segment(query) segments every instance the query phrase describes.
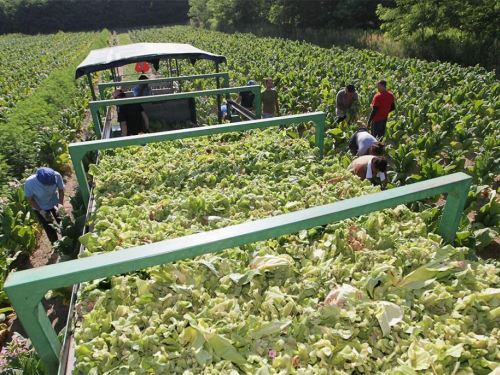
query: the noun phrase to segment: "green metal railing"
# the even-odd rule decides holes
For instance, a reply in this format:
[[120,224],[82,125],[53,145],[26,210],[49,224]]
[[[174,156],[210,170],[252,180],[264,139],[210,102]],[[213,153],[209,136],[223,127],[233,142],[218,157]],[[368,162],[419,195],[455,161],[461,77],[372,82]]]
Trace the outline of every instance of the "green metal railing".
[[157,265],[180,260],[272,238],[283,235],[388,208],[444,193],[448,194],[438,232],[448,243],[453,241],[466,200],[472,179],[462,172],[401,187],[309,209],[214,230],[127,249],[33,269],[11,273],[6,280],[4,288],[22,324],[50,374],[57,373],[61,346],[42,305],[41,301],[47,291],[66,286],[138,270]]
[[156,142],[167,141],[232,132],[236,132],[254,129],[293,124],[311,121],[315,123],[315,144],[319,149],[320,157],[323,157],[323,149],[326,115],[322,112],[316,112],[298,115],[285,116],[269,119],[263,119],[231,124],[225,124],[163,132],[103,140],[89,141],[81,143],[69,144],[69,150],[75,172],[84,201],[88,204],[90,193],[82,161],[86,153],[93,151],[98,151],[106,149],[136,145],[142,145]]
[[125,86],[133,86],[146,83],[148,84],[163,83],[178,81],[191,81],[200,79],[223,78],[223,87],[228,89],[229,85],[229,74],[226,72],[222,72],[220,73],[207,74],[199,75],[185,76],[171,77],[167,77],[144,80],[138,80],[118,82],[114,82],[102,83],[98,84],[99,95],[101,100],[105,100],[105,89],[110,87]]
[[254,86],[248,86],[228,88],[180,93],[159,95],[121,99],[103,100],[89,102],[89,106],[94,124],[94,129],[96,134],[99,139],[102,137],[102,126],[99,114],[99,109],[107,106],[140,103],[150,103],[159,102],[167,100],[184,99],[214,95],[228,95],[232,93],[238,93],[242,91],[252,91],[255,95],[255,107],[256,115],[259,119],[262,115],[261,94],[261,87],[256,85]]

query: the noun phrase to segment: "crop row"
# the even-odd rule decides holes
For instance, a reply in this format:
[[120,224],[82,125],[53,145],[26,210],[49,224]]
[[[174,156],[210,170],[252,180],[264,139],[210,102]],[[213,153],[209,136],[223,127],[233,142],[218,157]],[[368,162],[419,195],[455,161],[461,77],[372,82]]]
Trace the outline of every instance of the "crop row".
[[67,66],[72,61],[84,50],[88,48],[94,37],[95,33],[60,33],[59,34],[30,36],[18,34],[13,34],[0,36],[0,63],[2,70],[0,77],[0,121],[10,112],[17,102],[29,96],[36,88],[53,70]]
[[[382,212],[195,258],[155,267],[139,272],[84,284],[80,290],[79,321],[75,332],[77,361],[76,372],[204,374],[223,373],[302,374],[401,373],[489,373],[499,362],[498,303],[499,283],[498,270],[494,265],[464,260],[468,249],[441,245],[440,237],[428,232],[424,217],[402,206]],[[290,139],[285,131],[266,130],[242,134],[118,149],[106,153],[98,166],[90,167],[96,183],[96,210],[92,219],[95,231],[80,238],[87,248],[86,256],[200,232],[370,193],[377,189],[351,175],[333,158],[319,159],[306,140]],[[336,182],[324,183],[334,177]]]
[[[188,43],[228,57],[228,70],[235,84],[242,85],[250,78],[262,82],[266,76],[273,76],[278,91],[283,114],[293,114],[319,110],[325,111],[335,147],[334,152],[345,151],[346,141],[354,128],[335,127],[335,100],[336,92],[350,82],[354,84],[360,97],[362,116],[368,117],[372,98],[376,91],[376,81],[384,77],[388,82],[388,88],[395,93],[397,104],[396,113],[391,117],[387,134],[390,156],[396,159],[392,180],[394,184],[413,182],[417,171],[423,179],[458,170],[469,170],[479,184],[490,184],[499,167],[492,165],[488,174],[481,165],[479,171],[464,166],[465,157],[474,159],[487,153],[496,159],[500,156],[498,149],[498,135],[500,120],[500,83],[493,74],[478,67],[466,68],[451,64],[435,62],[431,63],[413,59],[398,59],[363,50],[331,48],[325,49],[306,43],[270,38],[259,38],[249,34],[225,34],[186,27],[173,28],[151,29],[131,32],[131,38],[136,42],[165,40]],[[193,67],[186,63],[180,70],[203,73],[214,69],[211,64],[202,62]],[[402,144],[414,153],[411,158],[414,163],[398,163],[408,153],[398,148]],[[434,172],[427,172],[425,166],[430,162],[439,165]]]
[[[482,194],[489,196],[488,189],[497,189],[495,178],[500,174],[500,83],[492,73],[478,67],[466,68],[446,63],[395,58],[364,50],[332,48],[324,49],[307,43],[271,38],[259,38],[251,34],[226,34],[181,26],[158,29],[137,30],[129,33],[134,42],[167,41],[192,44],[197,47],[228,57],[227,69],[234,85],[244,85],[249,78],[262,83],[267,76],[272,76],[279,94],[281,114],[294,114],[319,110],[327,114],[327,136],[325,141],[326,155],[339,157],[345,167],[352,159],[347,149],[348,138],[356,129],[355,125],[336,125],[335,100],[337,91],[353,82],[360,97],[361,118],[367,119],[378,80],[384,78],[396,98],[396,112],[390,116],[386,134],[387,154],[392,162],[388,176],[393,187],[457,172],[465,172],[473,177],[475,185],[484,186]],[[500,223],[500,211],[494,210],[489,215],[496,218],[486,222],[476,221],[472,226],[464,220],[462,227],[474,238],[476,230],[487,230],[489,238],[497,236]],[[205,73],[213,71],[213,63],[198,62],[195,66],[181,64],[181,74]],[[479,210],[483,203],[479,194],[472,194],[468,210]],[[192,86],[196,89],[210,88],[213,83],[198,81]],[[473,239],[466,245],[475,246]],[[216,104],[212,97],[208,105]]]
[[[13,262],[21,255],[26,259],[36,247],[40,231],[31,207],[25,198],[21,180],[35,168],[42,165],[51,167],[62,172],[68,171],[69,165],[68,144],[80,135],[86,106],[88,102],[87,95],[88,90],[79,82],[75,84],[74,77],[74,69],[79,62],[73,60],[79,55],[83,58],[91,43],[97,48],[104,46],[107,42],[107,30],[100,34],[93,33],[59,34],[52,36],[54,44],[53,55],[65,40],[72,43],[66,44],[67,51],[61,51],[62,59],[70,66],[60,66],[51,72],[48,77],[39,84],[30,96],[18,104],[8,117],[9,122],[0,124],[0,142],[1,146],[0,161],[2,167],[0,171],[0,218],[2,225],[0,229],[0,305],[9,306],[9,300],[3,290],[3,283],[11,269]],[[8,35],[0,36],[0,40],[12,48],[17,40],[17,50],[21,51],[23,46],[40,46],[49,51],[51,36],[32,36]],[[35,60],[33,65],[28,65],[33,69],[38,68]],[[62,235],[66,236],[65,228],[61,228]],[[68,239],[63,237],[61,241],[67,244]],[[49,45],[36,43],[41,40]],[[68,217],[64,222],[69,228]],[[68,60],[69,55],[73,55],[72,60]],[[82,37],[88,38],[82,42]]]

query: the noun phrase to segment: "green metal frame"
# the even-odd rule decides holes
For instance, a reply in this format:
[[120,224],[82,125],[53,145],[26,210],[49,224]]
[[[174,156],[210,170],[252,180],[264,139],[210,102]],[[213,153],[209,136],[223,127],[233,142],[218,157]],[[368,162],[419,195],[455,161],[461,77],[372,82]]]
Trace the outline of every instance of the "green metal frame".
[[259,119],[262,115],[261,94],[261,87],[256,85],[254,86],[249,86],[237,87],[218,89],[180,93],[131,98],[94,101],[90,102],[89,106],[94,124],[94,129],[96,134],[99,139],[102,137],[101,124],[99,113],[99,109],[107,106],[140,103],[146,103],[159,102],[167,100],[183,99],[215,95],[228,95],[232,93],[238,93],[242,91],[252,91],[255,95],[255,107],[256,115]]
[[81,191],[84,201],[88,205],[90,193],[82,161],[86,153],[93,151],[98,151],[111,148],[124,147],[134,145],[142,145],[157,142],[166,141],[233,132],[237,132],[254,129],[293,124],[311,121],[315,123],[315,143],[319,150],[320,157],[323,157],[323,146],[324,140],[326,115],[322,112],[316,112],[304,114],[278,117],[270,119],[263,119],[230,124],[225,124],[163,132],[102,140],[91,141],[69,144],[69,150],[75,172]]
[[223,87],[228,89],[229,85],[229,74],[226,72],[219,73],[208,74],[187,76],[170,77],[166,77],[153,79],[149,79],[146,81],[137,80],[131,81],[116,82],[100,83],[98,85],[100,100],[105,100],[105,89],[110,87],[123,86],[134,86],[140,84],[146,83],[150,84],[157,83],[163,83],[177,81],[190,81],[199,79],[222,78],[224,83]]
[[282,215],[241,224],[119,251],[119,255],[113,252],[28,270],[11,273],[4,284],[4,288],[22,324],[49,372],[56,373],[59,365],[60,344],[43,307],[41,301],[47,291],[96,279],[134,271],[157,265],[193,257],[279,236],[388,208],[444,193],[448,194],[441,222],[438,231],[446,242],[451,242],[454,238],[470,187],[472,178],[463,172],[376,193]]

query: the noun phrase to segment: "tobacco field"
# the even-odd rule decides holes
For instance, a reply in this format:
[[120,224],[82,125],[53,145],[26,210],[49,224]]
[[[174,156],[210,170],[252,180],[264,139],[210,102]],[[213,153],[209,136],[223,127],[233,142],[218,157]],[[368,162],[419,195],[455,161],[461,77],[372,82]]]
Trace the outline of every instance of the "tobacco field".
[[[500,81],[484,69],[384,56],[374,52],[351,49],[325,49],[307,43],[235,33],[230,35],[183,26],[129,31],[131,41],[186,43],[227,57],[229,63],[220,70],[229,72],[232,86],[244,86],[250,78],[262,84],[267,76],[274,77],[282,115],[324,111],[328,122],[323,160],[314,147],[312,124],[307,124],[302,140],[293,126],[107,150],[89,170],[94,182],[95,208],[88,223],[94,230],[80,237],[85,257],[125,249],[203,232],[378,192],[380,188],[353,176],[346,168],[352,159],[346,144],[356,125],[336,124],[335,99],[337,91],[352,82],[360,97],[361,119],[367,120],[378,80],[384,78],[396,98],[396,110],[389,119],[386,137],[390,188],[462,171],[474,178],[454,245],[447,244],[434,232],[442,210],[436,199],[394,208],[210,254],[82,284],[79,292],[75,328],[75,374],[344,374],[497,374],[500,368],[500,263],[475,256],[499,234],[500,206],[497,195],[500,154]],[[197,111],[203,125],[216,125],[215,96],[197,100]],[[212,62],[180,63],[180,75],[213,73]],[[215,88],[213,81],[198,80],[183,86],[183,91]],[[22,196],[15,196],[13,202],[22,202]]]

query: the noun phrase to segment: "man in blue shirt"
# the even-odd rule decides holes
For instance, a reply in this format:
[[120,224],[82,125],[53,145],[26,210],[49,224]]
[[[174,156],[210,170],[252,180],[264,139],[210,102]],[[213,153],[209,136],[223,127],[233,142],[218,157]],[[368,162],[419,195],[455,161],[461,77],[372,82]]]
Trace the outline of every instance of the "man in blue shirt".
[[[133,96],[136,97],[147,96],[152,95],[151,89],[146,82],[138,85],[133,88]],[[149,78],[145,75],[141,75],[138,80],[146,80]]]
[[61,175],[50,168],[43,167],[38,170],[36,174],[29,177],[25,182],[24,191],[26,197],[31,206],[32,206],[37,217],[41,223],[51,243],[57,242],[58,238],[57,232],[51,225],[55,219],[59,224],[60,220],[56,207],[63,205],[64,199],[64,183]]

